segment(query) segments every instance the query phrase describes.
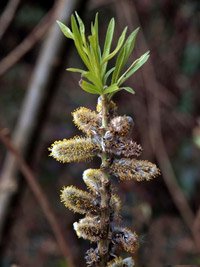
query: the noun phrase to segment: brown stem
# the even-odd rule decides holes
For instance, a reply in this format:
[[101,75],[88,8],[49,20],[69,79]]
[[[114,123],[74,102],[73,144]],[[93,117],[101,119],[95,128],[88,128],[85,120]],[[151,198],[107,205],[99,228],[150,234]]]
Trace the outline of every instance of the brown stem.
[[[101,215],[100,222],[101,220],[101,225],[106,229],[104,239],[100,240],[98,244],[98,248],[101,260],[99,265],[100,267],[104,267],[107,265],[109,254],[109,246],[110,240],[109,242],[110,230],[110,208],[111,190],[111,186],[108,172],[107,170],[109,166],[108,159],[108,157],[105,151],[101,155],[102,162],[101,167],[104,173],[104,174],[101,181],[101,188],[100,192],[101,198]],[[102,95],[102,127],[104,128],[104,132],[105,132],[108,124],[108,105],[106,96]],[[104,146],[103,149],[104,150]]]

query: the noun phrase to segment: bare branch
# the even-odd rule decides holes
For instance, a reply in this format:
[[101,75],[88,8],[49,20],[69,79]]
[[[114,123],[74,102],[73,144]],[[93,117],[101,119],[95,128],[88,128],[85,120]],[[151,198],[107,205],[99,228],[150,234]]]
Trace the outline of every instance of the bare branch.
[[[159,164],[160,169],[167,187],[177,208],[179,211],[184,221],[191,233],[194,241],[198,250],[200,250],[200,242],[197,237],[193,229],[194,215],[190,207],[186,198],[178,184],[177,180],[166,150],[163,140],[161,131],[160,116],[160,100],[157,96],[157,92],[159,92],[159,85],[156,79],[155,71],[154,71],[152,62],[149,60],[142,70],[143,79],[146,90],[148,102],[149,126],[149,133],[152,146],[155,155]],[[134,18],[139,26],[140,26],[139,18],[135,7],[133,3],[131,4],[131,8],[126,8],[123,6],[127,3],[124,1],[120,1],[116,4],[120,7],[120,13],[124,12],[123,17],[129,20],[129,24],[131,21],[131,17],[135,17]],[[142,27],[140,27],[140,33],[142,41],[140,47],[141,51],[149,50],[146,40],[142,31]],[[156,93],[151,92],[153,88]]]
[[59,1],[55,1],[55,5],[54,6],[47,14],[38,24],[26,38],[4,58],[0,61],[0,76],[4,74],[12,67],[38,42],[39,42],[44,35],[49,30],[50,26],[54,21],[55,23],[55,19],[58,15],[59,5]]
[[12,154],[13,154],[17,161],[19,169],[20,169],[26,181],[37,200],[43,211],[51,227],[56,239],[62,253],[68,263],[69,266],[73,267],[75,266],[73,262],[72,255],[70,251],[70,247],[66,242],[64,238],[61,230],[54,213],[50,206],[48,199],[46,197],[44,192],[38,183],[33,173],[22,157],[19,152],[8,137],[2,132],[4,131],[0,131],[0,139],[1,141]]
[[0,18],[0,39],[2,38],[10,24],[14,17],[16,11],[20,3],[20,0],[10,0],[7,5],[5,9]]

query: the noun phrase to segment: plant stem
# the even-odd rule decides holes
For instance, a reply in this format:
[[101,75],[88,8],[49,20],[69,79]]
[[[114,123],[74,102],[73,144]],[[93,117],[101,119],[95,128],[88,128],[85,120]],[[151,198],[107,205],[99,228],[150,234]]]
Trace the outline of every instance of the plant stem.
[[[99,253],[101,259],[99,265],[100,267],[104,267],[107,265],[109,254],[109,246],[110,240],[109,242],[110,230],[110,208],[111,190],[111,186],[108,172],[109,164],[108,157],[105,151],[104,151],[101,156],[102,162],[101,167],[104,173],[104,174],[101,181],[101,188],[100,192],[101,198],[101,214],[100,221],[102,226],[105,230],[105,235],[103,239],[99,241],[98,246]],[[104,130],[104,134],[106,132],[108,123],[108,104],[107,99],[105,95],[102,95],[102,126]],[[103,139],[103,135],[102,138]],[[103,140],[102,141],[103,144]]]

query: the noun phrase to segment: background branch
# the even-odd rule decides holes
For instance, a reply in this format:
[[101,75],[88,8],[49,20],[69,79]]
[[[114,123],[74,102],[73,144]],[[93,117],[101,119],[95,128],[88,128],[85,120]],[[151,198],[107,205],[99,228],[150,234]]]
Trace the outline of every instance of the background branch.
[[[12,154],[15,158],[17,162],[18,166],[35,197],[43,211],[51,227],[61,251],[67,262],[69,267],[75,267],[74,262],[73,264],[72,254],[70,250],[70,246],[68,245],[66,240],[63,236],[62,232],[60,228],[55,215],[52,209],[51,208],[47,198],[46,197],[44,192],[38,183],[33,173],[24,160],[16,148],[9,139],[3,132],[1,129],[0,134],[0,139],[1,141]],[[2,187],[1,190],[3,190]]]
[[[148,109],[147,113],[149,114],[148,118],[149,124],[149,135],[153,151],[159,164],[164,181],[171,195],[174,202],[182,217],[184,221],[191,233],[194,241],[198,250],[200,251],[200,242],[196,234],[193,229],[194,215],[190,207],[186,198],[178,184],[177,180],[170,162],[163,140],[161,131],[160,116],[160,111],[159,102],[160,100],[157,96],[157,92],[159,92],[159,85],[157,82],[155,73],[153,67],[153,65],[150,58],[147,64],[142,69],[142,73],[144,85],[146,91],[148,103],[147,107]],[[133,3],[131,4],[131,8],[124,5],[129,5],[129,2],[125,1],[120,1],[116,4],[120,10],[120,12],[127,21],[130,24],[132,20],[131,17],[133,17],[137,25],[140,26],[140,30],[141,42],[138,49],[139,54],[145,51],[150,50],[145,39],[136,9]],[[133,25],[130,26],[133,27]]]
[[1,40],[6,31],[13,19],[16,11],[20,3],[20,0],[12,0],[8,1],[7,5],[0,18],[0,38]]
[[20,60],[30,49],[32,49],[35,44],[41,40],[41,39],[44,35],[49,29],[51,25],[59,15],[58,15],[60,8],[60,1],[55,1],[54,7],[50,10],[47,14],[38,24],[28,36],[15,48],[4,58],[0,61],[0,76],[4,74]]
[[[25,155],[29,148],[29,145],[31,141],[36,139],[36,134],[34,137],[34,134],[38,126],[39,114],[44,114],[44,110],[42,110],[51,92],[55,87],[58,80],[58,76],[59,64],[54,64],[56,61],[59,63],[59,58],[62,58],[65,53],[64,49],[64,39],[56,23],[54,23],[41,49],[30,84],[23,102],[20,115],[15,128],[12,139],[14,144],[21,154]],[[12,154],[8,153],[5,160],[2,170],[0,182],[0,240],[2,237],[3,229],[11,200],[12,197],[18,188],[17,169],[17,163]],[[57,19],[64,21],[68,21],[69,18],[75,7],[79,1],[59,0],[57,3]],[[40,133],[36,133],[38,138]]]

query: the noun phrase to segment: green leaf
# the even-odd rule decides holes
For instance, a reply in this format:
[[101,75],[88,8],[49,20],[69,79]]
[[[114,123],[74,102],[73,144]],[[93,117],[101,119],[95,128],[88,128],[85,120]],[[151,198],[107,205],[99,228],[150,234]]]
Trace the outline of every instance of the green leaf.
[[139,28],[138,28],[130,34],[120,51],[116,61],[115,67],[115,71],[113,72],[112,79],[112,83],[118,82],[117,81],[122,70],[126,63],[127,63],[128,59],[134,48],[136,37],[139,30]]
[[119,89],[123,89],[128,92],[132,94],[135,94],[135,91],[130,87],[122,87]]
[[105,89],[104,88],[103,94],[106,94],[115,92],[119,90],[119,87],[116,83],[111,85],[110,86]]
[[102,57],[105,58],[110,52],[111,45],[112,43],[113,37],[115,26],[115,22],[114,18],[112,18],[109,23],[108,28],[106,34],[106,36],[104,46],[103,53]]
[[115,67],[114,67],[109,70],[108,71],[105,75],[104,78],[104,84],[106,84],[108,78],[115,69]]
[[101,94],[101,93],[96,86],[92,85],[92,84],[87,82],[83,80],[81,80],[79,84],[80,84],[81,88],[85,91],[93,94]]
[[57,20],[57,22],[60,28],[63,33],[67,38],[74,39],[73,34],[69,28],[61,22]]
[[84,74],[86,71],[81,69],[75,68],[68,68],[65,70],[72,72]]
[[149,57],[149,51],[148,51],[139,58],[133,62],[129,68],[128,68],[118,80],[117,82],[119,86],[120,85],[123,83],[139,69],[148,59]]
[[72,31],[74,36],[74,40],[76,48],[82,60],[89,70],[90,66],[90,61],[89,61],[87,56],[86,53],[85,54],[83,47],[84,49],[82,38],[75,18],[73,14],[71,17],[71,21]]
[[76,17],[78,22],[80,31],[83,44],[86,46],[85,30],[85,26],[82,20],[79,16],[77,12],[75,12]]
[[89,72],[84,72],[83,77],[87,78],[87,79],[99,88],[102,88],[103,86],[99,79],[91,72],[87,71]]
[[117,45],[113,52],[111,53],[107,56],[103,58],[103,63],[104,63],[114,57],[118,52],[122,46],[124,42],[127,30],[127,28],[126,26],[122,33],[120,37],[119,38]]
[[112,83],[115,83],[117,80],[120,74],[122,67],[123,69],[124,63],[125,53],[126,53],[125,49],[122,49],[119,54],[116,61],[115,68],[115,69],[112,76]]

